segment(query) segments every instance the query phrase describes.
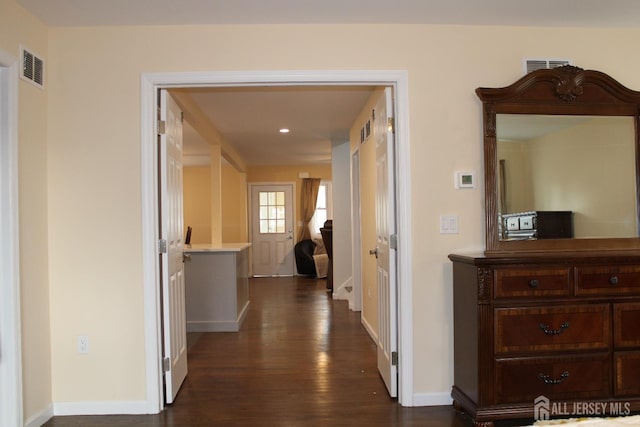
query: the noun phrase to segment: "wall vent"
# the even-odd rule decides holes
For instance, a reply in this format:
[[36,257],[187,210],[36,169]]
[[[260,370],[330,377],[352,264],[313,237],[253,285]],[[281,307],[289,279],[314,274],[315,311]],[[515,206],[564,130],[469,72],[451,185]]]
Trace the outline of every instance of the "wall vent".
[[21,70],[20,77],[24,80],[29,82],[37,86],[42,89],[44,89],[44,61],[36,54],[21,46]]
[[566,65],[570,65],[572,61],[565,59],[523,59],[523,70],[524,74],[541,69],[550,69]]

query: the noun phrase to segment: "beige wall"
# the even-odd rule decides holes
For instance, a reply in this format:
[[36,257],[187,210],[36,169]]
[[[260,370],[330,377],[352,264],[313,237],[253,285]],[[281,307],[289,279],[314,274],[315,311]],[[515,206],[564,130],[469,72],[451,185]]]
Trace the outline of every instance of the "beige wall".
[[247,189],[246,174],[236,171],[231,165],[223,165],[222,170],[222,243],[243,243],[248,242],[248,222],[247,199]]
[[295,198],[296,202],[295,212],[296,218],[296,225],[295,232],[296,240],[300,233],[301,222],[300,196],[302,181],[298,176],[302,172],[308,172],[310,178],[319,178],[330,181],[331,179],[331,164],[323,164],[319,165],[292,165],[270,166],[249,166],[247,172],[247,183],[257,183],[266,182],[270,183],[285,182],[295,182],[296,192]]
[[[41,111],[43,99],[34,102],[39,119],[48,119],[47,152],[50,239],[48,247],[50,267],[53,398],[55,402],[110,401],[137,401],[145,399],[145,367],[141,241],[140,76],[142,72],[260,70],[400,69],[409,71],[409,131],[411,158],[411,180],[413,283],[408,284],[413,292],[413,391],[416,396],[447,396],[453,381],[451,267],[446,254],[456,251],[481,250],[484,246],[482,189],[457,191],[452,187],[454,170],[482,170],[482,133],[480,104],[473,92],[477,86],[501,87],[521,76],[521,57],[571,57],[578,66],[606,70],[628,87],[640,88],[640,59],[636,54],[640,30],[598,30],[580,29],[406,25],[243,25],[210,26],[55,28],[49,29],[48,74],[49,118]],[[40,177],[43,165],[40,150],[35,163],[25,170],[25,180],[37,182],[35,195],[23,189],[23,197],[35,198],[36,206],[45,205]],[[445,212],[459,215],[459,235],[441,235],[438,231],[438,217]],[[75,353],[75,340],[78,334],[90,335],[91,355],[81,357]],[[46,256],[34,248],[37,257],[28,261],[35,275],[46,269]],[[35,279],[37,300],[46,299],[46,276]],[[23,30],[2,17],[12,29],[10,39],[16,41]],[[34,212],[36,227],[43,229],[43,214]],[[34,311],[27,320],[47,326]],[[37,127],[25,128],[26,134],[41,132],[40,120]],[[23,92],[21,101],[30,102],[30,96]],[[39,348],[46,347],[46,341],[38,341]],[[248,181],[264,180],[248,176]]]
[[507,159],[507,192],[513,209],[506,212],[515,212],[533,210],[568,210],[573,212],[574,236],[579,238],[594,237],[631,237],[637,233],[636,208],[634,123],[631,117],[597,117],[581,123],[525,142],[499,142],[498,157]]
[[[18,89],[19,105],[18,118],[19,170],[20,274],[23,381],[24,421],[30,421],[35,415],[51,409],[51,367],[49,299],[49,273],[48,268],[49,232],[47,214],[48,205],[47,198],[47,110],[48,92],[20,80]],[[0,0],[0,50],[19,58],[19,44],[23,45],[46,60],[48,56],[47,28],[12,0]],[[45,87],[52,83],[45,77]]]
[[[636,219],[635,152],[634,124],[632,118],[609,117],[593,119],[582,124],[533,141],[531,167],[533,174],[534,205],[541,210],[573,210],[574,232],[576,237],[631,237],[637,234]],[[557,147],[561,147],[560,154]]]
[[200,244],[211,243],[211,169],[207,166],[202,167],[185,167],[183,178],[183,196],[184,218],[185,234],[187,225],[192,227],[192,233],[191,244]]
[[532,180],[528,153],[527,144],[520,141],[499,141],[497,145],[497,157],[499,161],[504,161],[504,180],[506,184],[506,189],[505,206],[500,206],[500,213],[512,213],[536,210],[533,207],[533,197]]
[[[201,167],[184,167],[184,209],[185,231],[187,226],[193,227],[191,244],[211,243],[212,214],[211,191],[211,170],[209,166]],[[244,173],[239,172],[229,165],[221,165],[221,193],[222,201],[221,206],[217,207],[221,211],[222,243],[243,243],[248,241],[247,232],[248,227],[247,218],[247,186]]]

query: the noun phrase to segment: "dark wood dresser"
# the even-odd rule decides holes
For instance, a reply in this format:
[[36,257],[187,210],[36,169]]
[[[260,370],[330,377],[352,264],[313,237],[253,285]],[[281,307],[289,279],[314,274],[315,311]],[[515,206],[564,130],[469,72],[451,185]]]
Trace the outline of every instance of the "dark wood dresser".
[[640,252],[618,252],[604,251],[552,254],[448,255],[453,264],[454,308],[454,383],[452,392],[455,408],[471,416],[476,426],[492,426],[495,420],[503,419],[534,418],[534,398],[544,396],[554,402],[605,402],[608,408],[618,408],[617,403],[623,403],[622,409],[640,410]]

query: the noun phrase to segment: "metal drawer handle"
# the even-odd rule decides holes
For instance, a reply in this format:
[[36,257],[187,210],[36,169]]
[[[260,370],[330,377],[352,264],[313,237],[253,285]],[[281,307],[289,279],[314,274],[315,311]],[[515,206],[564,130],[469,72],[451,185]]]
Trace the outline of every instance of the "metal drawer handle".
[[568,371],[564,371],[559,379],[553,379],[548,375],[541,373],[539,373],[538,378],[544,382],[546,384],[558,384],[562,383],[565,379],[569,377],[569,375]]
[[617,285],[619,282],[619,280],[617,276],[611,276],[609,279],[609,283],[612,285]]
[[539,327],[545,334],[550,335],[557,335],[562,333],[563,331],[569,327],[569,322],[563,322],[560,327],[560,329],[552,330],[549,325],[541,323],[540,322]]
[[539,283],[538,279],[531,279],[529,282],[529,286],[532,288],[537,288],[539,284]]

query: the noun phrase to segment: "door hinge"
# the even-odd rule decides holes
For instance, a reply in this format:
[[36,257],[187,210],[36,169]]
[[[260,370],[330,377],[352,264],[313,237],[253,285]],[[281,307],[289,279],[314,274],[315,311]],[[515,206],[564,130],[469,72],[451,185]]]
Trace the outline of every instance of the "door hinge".
[[157,134],[160,135],[164,135],[165,133],[165,129],[166,125],[165,121],[161,120],[158,120],[157,125]]
[[394,366],[398,366],[398,352],[395,351],[391,353],[391,364]]
[[171,367],[171,360],[169,357],[165,357],[163,360],[163,371],[165,372],[169,372]]
[[185,122],[184,121],[184,112],[182,111],[180,112],[181,116],[181,123]]
[[390,235],[390,248],[393,249],[397,249],[398,247],[398,238],[397,234],[394,234]]
[[167,241],[164,239],[160,239],[158,242],[158,252],[162,254],[167,253]]
[[389,117],[387,120],[387,128],[389,132],[394,133],[395,133],[395,121],[393,117]]

